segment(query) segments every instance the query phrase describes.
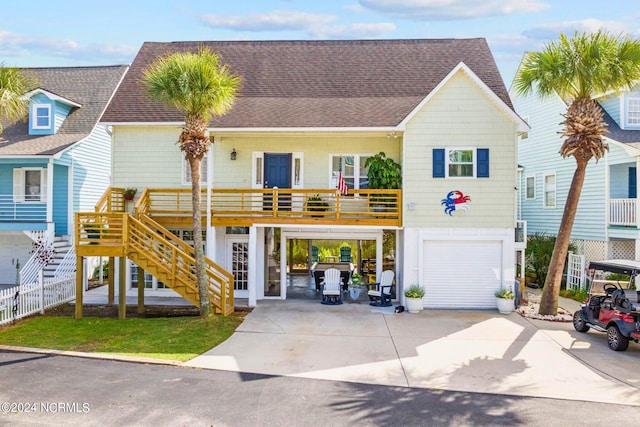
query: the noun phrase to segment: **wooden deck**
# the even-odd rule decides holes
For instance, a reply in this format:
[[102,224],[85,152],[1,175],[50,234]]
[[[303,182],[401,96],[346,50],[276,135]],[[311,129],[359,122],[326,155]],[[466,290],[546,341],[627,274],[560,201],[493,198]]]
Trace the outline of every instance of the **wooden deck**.
[[[361,190],[346,196],[337,193],[332,189],[309,189],[305,190],[283,189],[212,189],[210,209],[212,226],[250,226],[254,224],[290,224],[323,225],[378,226],[402,227],[401,209],[402,203],[401,190]],[[136,204],[136,212],[148,215],[164,226],[192,226],[192,201],[190,189],[145,189]],[[207,214],[207,192],[203,189],[201,198],[203,207],[201,212],[204,224]]]

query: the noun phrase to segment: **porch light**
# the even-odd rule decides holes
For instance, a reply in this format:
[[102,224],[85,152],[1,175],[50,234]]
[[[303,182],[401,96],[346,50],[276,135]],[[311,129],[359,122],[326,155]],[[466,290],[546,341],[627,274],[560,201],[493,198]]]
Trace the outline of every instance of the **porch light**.
[[237,157],[237,153],[235,149],[236,148],[233,148],[230,154],[230,159],[233,161],[235,161]]

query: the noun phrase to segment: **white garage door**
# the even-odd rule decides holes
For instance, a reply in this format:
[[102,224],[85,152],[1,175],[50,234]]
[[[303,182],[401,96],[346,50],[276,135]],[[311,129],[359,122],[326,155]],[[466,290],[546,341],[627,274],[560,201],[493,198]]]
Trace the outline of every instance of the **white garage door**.
[[457,241],[423,240],[423,271],[422,283],[426,286],[425,307],[438,308],[465,308],[484,309],[496,307],[494,291],[501,287],[502,271],[502,246],[500,241]]

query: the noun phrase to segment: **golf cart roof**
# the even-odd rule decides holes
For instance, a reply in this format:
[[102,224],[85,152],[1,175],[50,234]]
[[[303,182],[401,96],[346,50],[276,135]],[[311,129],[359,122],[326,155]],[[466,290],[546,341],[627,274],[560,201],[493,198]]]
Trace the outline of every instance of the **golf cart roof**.
[[615,273],[633,275],[640,273],[640,261],[619,259],[612,260],[594,261],[590,262],[589,269],[600,270]]

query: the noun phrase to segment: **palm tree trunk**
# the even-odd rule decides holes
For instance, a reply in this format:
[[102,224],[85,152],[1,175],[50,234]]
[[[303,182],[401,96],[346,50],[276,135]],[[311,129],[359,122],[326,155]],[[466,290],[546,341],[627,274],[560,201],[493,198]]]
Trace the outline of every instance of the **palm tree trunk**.
[[576,156],[576,168],[566,201],[562,218],[551,259],[547,276],[545,282],[539,309],[539,314],[544,315],[557,315],[559,293],[572,230],[573,225],[583,185],[588,161],[588,157],[586,160],[580,156]]
[[188,157],[188,158],[191,171],[192,183],[193,230],[194,247],[195,255],[195,266],[199,296],[200,308],[200,313],[201,317],[208,317],[211,313],[211,303],[209,298],[208,283],[208,278],[206,273],[202,234],[201,196],[201,176],[200,172],[202,157]]

